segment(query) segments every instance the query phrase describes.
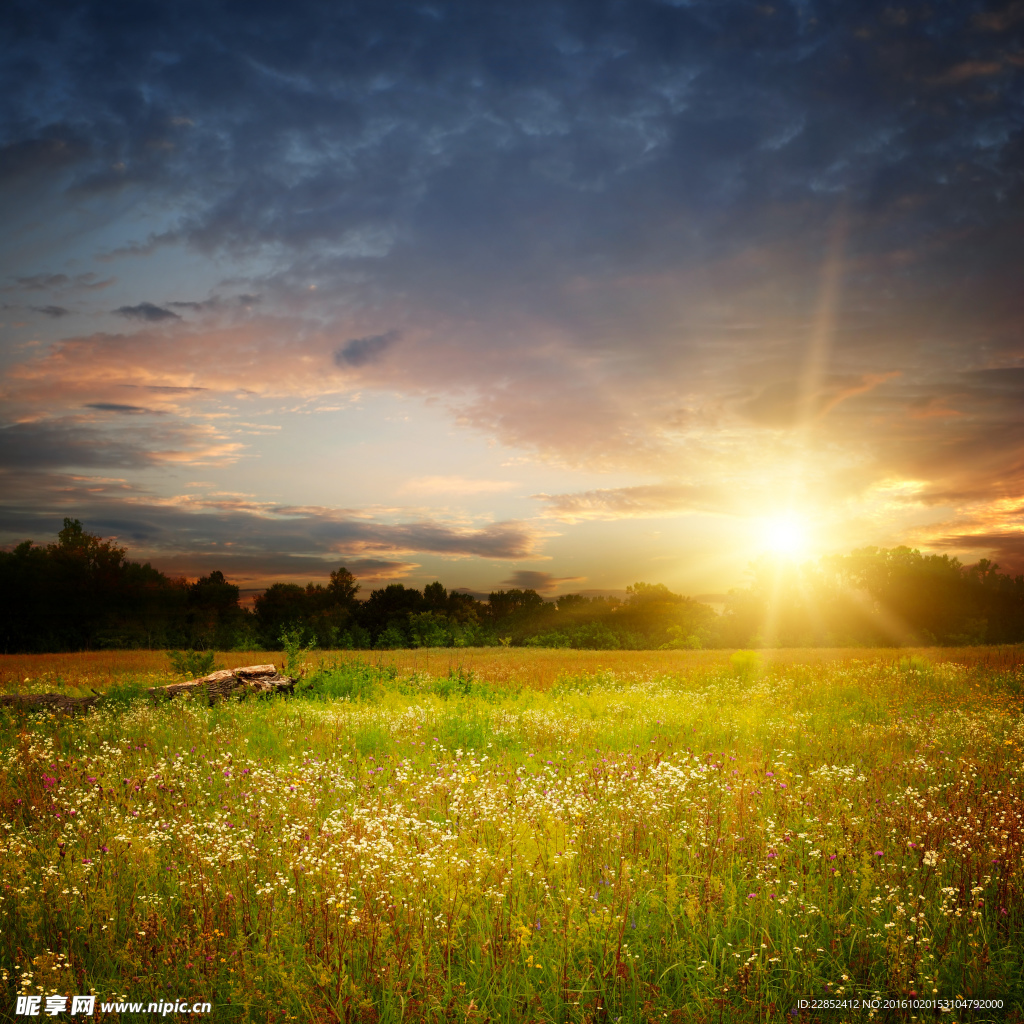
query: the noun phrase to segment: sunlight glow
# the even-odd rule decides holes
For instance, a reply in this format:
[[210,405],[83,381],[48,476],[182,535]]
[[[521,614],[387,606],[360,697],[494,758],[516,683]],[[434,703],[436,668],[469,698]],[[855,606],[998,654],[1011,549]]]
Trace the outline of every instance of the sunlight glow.
[[804,521],[793,515],[786,515],[764,520],[762,532],[762,543],[766,549],[777,555],[792,557],[807,553],[808,528]]

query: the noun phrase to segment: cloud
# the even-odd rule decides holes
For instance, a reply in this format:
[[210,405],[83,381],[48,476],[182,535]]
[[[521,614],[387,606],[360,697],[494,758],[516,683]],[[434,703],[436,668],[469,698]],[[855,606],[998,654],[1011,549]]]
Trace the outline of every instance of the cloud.
[[63,307],[55,305],[49,305],[41,307],[30,307],[36,312],[42,313],[53,318],[59,318],[68,315],[70,311]]
[[260,295],[242,293],[235,296],[233,301],[218,295],[203,301],[172,301],[167,303],[168,306],[178,309],[188,309],[196,312],[215,311],[223,311],[241,308],[247,310],[261,301]]
[[846,399],[869,392],[880,384],[899,374],[894,371],[881,374],[869,374],[856,377],[833,375],[820,385],[808,388],[797,380],[782,380],[766,385],[754,396],[738,405],[740,413],[759,425],[777,428],[795,427],[803,418],[815,418],[825,415]]
[[17,278],[17,284],[24,290],[31,291],[54,290],[68,284],[70,279],[64,274],[36,274]]
[[150,455],[129,439],[106,436],[75,421],[67,420],[0,425],[0,468],[27,470],[72,467],[97,467],[140,468],[150,461]]
[[149,413],[154,411],[141,406],[120,403],[104,402],[95,402],[93,403],[87,403],[85,407],[99,411],[103,411],[128,414]]
[[190,395],[210,390],[201,386],[182,386],[160,385],[143,385],[121,384],[120,387],[131,388],[137,388],[161,394],[174,395]]
[[339,366],[361,367],[379,360],[385,352],[400,339],[400,332],[392,330],[385,333],[359,338],[351,339],[338,348],[334,354],[334,361]]
[[[82,467],[91,468],[143,469],[174,464],[223,465],[236,460],[244,448],[242,444],[230,440],[210,425],[169,422],[147,426],[134,422],[129,426],[115,422],[111,425],[90,422],[79,415],[0,425],[0,467],[29,470]],[[95,410],[123,414],[155,411],[119,403],[90,403]]]
[[180,319],[179,315],[170,310],[160,307],[148,302],[143,302],[134,306],[122,306],[112,312],[127,318],[143,320],[149,322],[158,322],[171,319]]
[[[519,522],[496,523],[477,528],[455,527],[429,521],[400,524],[378,524],[335,517],[329,513],[310,513],[307,521],[312,537],[336,551],[362,552],[367,551],[416,552],[498,559],[521,559],[535,556],[538,533]],[[298,510],[280,509],[282,515],[299,515]]]
[[1002,61],[981,61],[974,60],[961,62],[934,80],[938,84],[958,84],[977,77],[986,77],[1000,73],[1004,68]]
[[346,562],[345,567],[360,580],[374,581],[379,580],[393,580],[407,576],[420,566],[414,562],[378,559],[351,559]]
[[1000,5],[994,10],[979,12],[974,15],[972,21],[974,27],[982,31],[1003,32],[1019,21],[1024,20],[1024,3],[1019,0],[1011,0],[1011,2]]
[[547,515],[567,521],[657,517],[697,510],[710,510],[721,511],[728,507],[724,494],[715,488],[665,483],[550,495],[542,493],[531,496],[545,503]]
[[107,289],[117,283],[117,279],[113,277],[102,279],[98,279],[98,275],[92,272],[82,273],[74,277],[74,287],[89,291],[95,291]]
[[35,467],[0,462],[0,536],[15,538],[54,534],[65,516],[79,517],[90,531],[119,538],[151,557],[249,559],[252,566],[280,566],[279,558],[306,560],[310,564],[357,564],[368,575],[389,573],[392,566],[415,566],[404,556],[420,554],[460,558],[474,557],[500,561],[536,557],[540,533],[526,523],[508,522],[473,526],[430,520],[384,521],[367,512],[324,507],[298,508],[239,496],[198,494],[161,498],[125,481],[52,472],[52,466],[41,462]]
[[116,278],[98,280],[98,275],[93,272],[85,272],[71,277],[62,273],[54,274],[44,273],[15,277],[15,286],[6,286],[1,290],[8,291],[14,290],[33,291],[53,291],[69,289],[92,291],[105,289],[116,283]]
[[[89,156],[89,146],[81,140],[67,136],[48,137],[33,134],[29,136],[0,144],[0,185],[36,184],[40,177],[51,178],[65,172]],[[37,124],[33,118],[28,124]]]
[[541,594],[546,594],[557,589],[561,589],[565,585],[584,581],[587,577],[581,576],[557,577],[547,572],[527,570],[518,570],[502,583],[513,588],[522,589],[531,589]]
[[[5,362],[2,399],[26,419],[115,410],[137,396],[167,414],[159,432],[92,435],[110,465],[150,467],[206,451],[210,458],[238,458],[230,439],[189,433],[196,404],[240,393],[313,399],[354,387],[435,400],[462,429],[484,434],[522,459],[663,484],[609,487],[567,483],[539,498],[556,518],[614,518],[736,508],[728,494],[799,462],[827,496],[895,477],[922,480],[921,502],[1010,493],[1024,484],[1019,368],[1022,139],[1009,31],[1020,23],[1019,0],[980,14],[969,4],[936,15],[873,4],[751,8],[737,2],[596,5],[580,0],[480,6],[469,19],[461,5],[355,4],[325,12],[298,2],[281,19],[257,8],[241,24],[225,8],[202,9],[203,33],[170,4],[146,22],[104,17],[86,0],[71,32],[56,31],[44,8],[19,7],[18,31],[4,37],[6,133],[0,156],[4,218],[21,217],[0,242],[10,290],[40,293],[79,289],[85,314],[91,290],[113,286],[71,263],[90,251],[130,262],[133,293],[166,294],[164,280],[187,281],[205,301],[119,306],[126,334],[67,337]],[[74,459],[89,458],[68,427],[24,437],[53,466],[60,434]],[[838,255],[830,239],[840,207],[849,230]],[[408,486],[440,495],[448,485],[424,474]],[[800,451],[783,436],[805,413]],[[837,282],[829,304],[821,299],[831,259]],[[450,493],[488,493],[452,479]]]
[[446,494],[466,496],[482,494],[490,494],[504,492],[516,486],[510,481],[471,479],[459,476],[427,476],[410,479],[402,487],[403,492],[427,495],[439,495]]
[[[363,558],[335,560],[297,555],[254,554],[236,554],[227,549],[196,554],[156,554],[154,565],[168,575],[191,578],[205,575],[215,568],[223,572],[234,582],[259,584],[251,590],[260,590],[275,582],[328,582],[330,573],[343,565],[362,582],[372,584],[381,581],[394,581],[406,578],[420,567],[418,563],[409,560]],[[130,550],[129,557],[134,557]]]
[[971,562],[983,554],[998,563],[1001,572],[1012,574],[1021,574],[1024,570],[1024,531],[1018,529],[998,532],[980,533],[961,533],[935,537],[929,540],[929,547],[952,550],[963,555],[966,561]]

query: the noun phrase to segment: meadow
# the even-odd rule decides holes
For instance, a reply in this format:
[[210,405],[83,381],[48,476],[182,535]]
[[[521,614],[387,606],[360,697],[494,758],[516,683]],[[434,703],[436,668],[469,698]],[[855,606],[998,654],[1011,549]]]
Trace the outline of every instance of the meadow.
[[[310,653],[297,697],[203,705],[187,698],[154,705],[141,688],[170,680],[159,652],[2,657],[3,690],[105,691],[109,699],[78,718],[0,710],[0,989],[0,1015],[12,1014],[17,995],[97,993],[97,1019],[132,1019],[100,1001],[210,1000],[215,1021],[712,1022],[793,1020],[1024,1020],[1024,766],[1024,649],[902,651],[650,652],[488,650]],[[979,1000],[975,1009],[914,1007],[915,1000]],[[217,656],[227,666],[283,658],[245,653]],[[814,999],[835,1001],[838,1009],[799,1008]]]

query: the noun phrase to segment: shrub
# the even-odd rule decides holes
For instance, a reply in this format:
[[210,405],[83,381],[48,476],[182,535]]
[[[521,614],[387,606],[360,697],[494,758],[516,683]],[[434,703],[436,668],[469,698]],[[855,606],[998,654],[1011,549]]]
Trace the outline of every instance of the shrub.
[[197,678],[208,674],[214,670],[215,655],[213,651],[197,651],[190,649],[186,651],[168,651],[167,655],[174,673],[192,678]]
[[760,655],[756,651],[746,650],[738,650],[730,656],[730,665],[733,675],[744,680],[748,680],[758,673],[762,664]]

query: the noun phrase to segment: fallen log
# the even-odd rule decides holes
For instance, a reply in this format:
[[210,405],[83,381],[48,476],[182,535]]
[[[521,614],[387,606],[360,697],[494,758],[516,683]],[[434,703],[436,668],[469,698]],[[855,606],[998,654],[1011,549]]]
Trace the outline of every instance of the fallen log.
[[295,679],[281,675],[273,664],[246,666],[228,670],[221,670],[191,681],[150,688],[147,692],[155,698],[172,698],[184,692],[198,697],[203,696],[211,706],[220,700],[231,696],[242,698],[251,693],[261,694],[294,693]]
[[[203,698],[211,705],[229,696],[241,698],[253,693],[257,694],[294,693],[295,679],[281,675],[273,664],[241,667],[229,670],[221,670],[191,681],[150,688],[147,692],[153,697],[171,698],[182,693],[190,693]],[[29,694],[0,694],[0,707],[10,707],[30,711],[50,710],[71,713],[86,711],[103,699],[104,695],[93,690],[94,697],[75,698],[55,693]]]
[[41,694],[8,694],[0,695],[0,706],[14,707],[20,709],[33,711],[42,710],[56,710],[68,713],[73,713],[86,710],[94,705],[103,698],[101,694],[84,698],[74,698],[54,693],[45,693]]

